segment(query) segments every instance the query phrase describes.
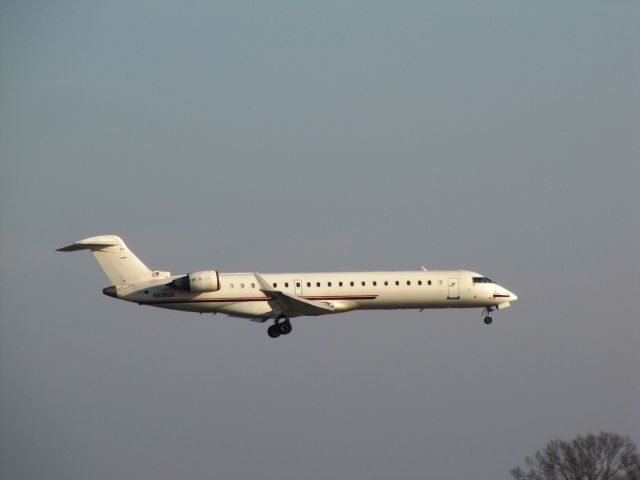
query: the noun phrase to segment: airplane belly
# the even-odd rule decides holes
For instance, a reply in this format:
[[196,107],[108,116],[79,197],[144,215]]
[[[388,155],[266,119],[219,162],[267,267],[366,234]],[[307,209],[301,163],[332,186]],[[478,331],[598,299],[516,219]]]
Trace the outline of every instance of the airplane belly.
[[455,299],[449,299],[446,294],[441,291],[426,294],[423,292],[399,292],[379,294],[374,300],[358,300],[359,308],[367,310],[374,309],[431,309],[454,308],[468,308],[472,307],[483,306],[482,302],[472,301],[463,296]]
[[165,309],[184,311],[202,313],[214,313],[219,311],[221,307],[221,304],[212,302],[192,302],[186,301],[184,302],[167,302],[145,303],[147,305]]
[[244,317],[248,318],[263,317],[269,316],[272,312],[272,309],[267,301],[251,301],[249,302],[242,302],[229,304],[222,307],[217,308],[218,312],[227,314],[233,316]]

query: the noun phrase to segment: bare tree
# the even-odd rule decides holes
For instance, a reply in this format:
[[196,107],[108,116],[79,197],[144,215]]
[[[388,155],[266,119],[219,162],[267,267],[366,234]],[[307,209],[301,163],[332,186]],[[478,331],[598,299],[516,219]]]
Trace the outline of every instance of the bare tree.
[[580,435],[571,441],[555,440],[549,442],[543,450],[539,451],[532,457],[526,457],[527,472],[519,467],[510,471],[512,477],[516,480],[640,480],[640,459],[636,451],[636,446],[629,437],[625,437],[612,433],[601,432],[597,436],[593,434]]

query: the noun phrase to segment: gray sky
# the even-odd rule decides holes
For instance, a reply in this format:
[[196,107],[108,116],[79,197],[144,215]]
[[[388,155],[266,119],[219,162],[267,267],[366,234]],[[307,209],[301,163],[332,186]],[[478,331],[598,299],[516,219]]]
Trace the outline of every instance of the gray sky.
[[[640,5],[636,2],[144,2],[4,2],[0,9],[0,477],[15,479],[475,479],[508,478],[508,471],[553,438],[603,430],[627,434],[640,443],[640,306],[640,215]],[[520,295],[516,306],[495,315],[494,326],[483,326],[480,311],[354,312],[333,317],[296,319],[292,336],[273,342],[261,326],[241,319],[157,310],[116,301],[101,294],[108,281],[89,254],[59,254],[53,250],[75,240],[101,233],[118,233],[149,266],[183,273],[211,267],[227,271],[274,271],[466,268],[482,272]]]

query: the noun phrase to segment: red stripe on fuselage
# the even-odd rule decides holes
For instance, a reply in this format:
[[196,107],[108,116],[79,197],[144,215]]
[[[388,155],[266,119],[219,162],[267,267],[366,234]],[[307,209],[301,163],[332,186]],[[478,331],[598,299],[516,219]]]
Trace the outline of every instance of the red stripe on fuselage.
[[[179,300],[138,301],[136,303],[153,304],[164,304],[187,303],[235,303],[257,301],[269,301],[271,297],[238,297],[234,298],[199,298]],[[312,300],[375,300],[379,295],[354,295],[352,296],[302,296],[301,298]]]

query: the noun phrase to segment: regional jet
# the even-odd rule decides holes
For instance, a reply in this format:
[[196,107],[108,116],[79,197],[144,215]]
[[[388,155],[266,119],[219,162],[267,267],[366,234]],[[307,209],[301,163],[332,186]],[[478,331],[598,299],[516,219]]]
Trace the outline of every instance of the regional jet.
[[355,310],[473,308],[483,308],[484,324],[492,324],[492,311],[506,308],[518,298],[514,293],[478,273],[464,270],[437,270],[397,271],[280,273],[225,273],[214,270],[206,270],[180,275],[150,269],[132,253],[119,236],[103,235],[83,239],[57,250],[65,252],[90,250],[112,284],[102,290],[105,295],[130,302],[168,309],[205,313],[223,313],[233,317],[247,318],[262,323],[273,321],[267,330],[269,337],[274,338],[292,333],[291,318],[341,313]]

